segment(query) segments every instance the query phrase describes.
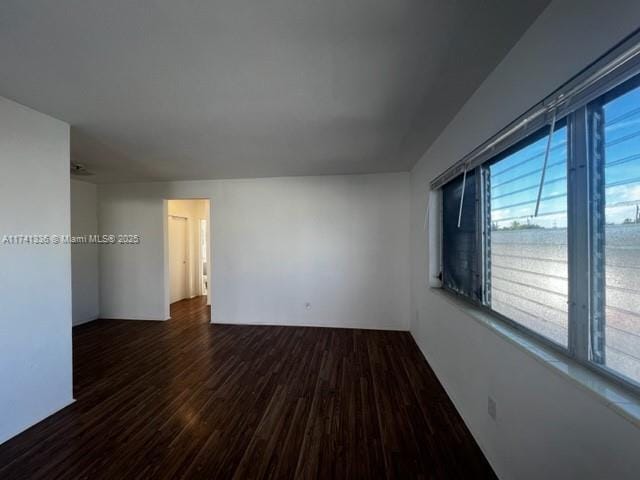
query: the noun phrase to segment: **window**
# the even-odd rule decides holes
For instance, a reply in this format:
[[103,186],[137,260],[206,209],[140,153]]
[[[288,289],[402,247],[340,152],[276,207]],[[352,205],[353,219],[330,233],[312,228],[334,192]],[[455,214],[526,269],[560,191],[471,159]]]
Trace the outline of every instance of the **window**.
[[431,183],[442,192],[441,286],[469,300],[587,366],[640,391],[640,197],[640,33],[581,74]]
[[536,217],[535,212],[549,134],[547,128],[544,135],[538,133],[490,165],[487,170],[490,188],[489,202],[491,249],[488,253],[489,275],[487,303],[495,311],[562,345],[567,346],[568,330],[567,201],[567,128],[563,126],[554,131],[545,170],[545,178],[540,196],[539,211]]
[[604,351],[596,360],[611,369],[640,382],[640,286],[637,281],[640,276],[640,89],[636,80],[607,96],[603,100],[601,110],[598,102],[594,107],[602,112],[604,135],[602,188],[604,192],[604,263],[603,267]]

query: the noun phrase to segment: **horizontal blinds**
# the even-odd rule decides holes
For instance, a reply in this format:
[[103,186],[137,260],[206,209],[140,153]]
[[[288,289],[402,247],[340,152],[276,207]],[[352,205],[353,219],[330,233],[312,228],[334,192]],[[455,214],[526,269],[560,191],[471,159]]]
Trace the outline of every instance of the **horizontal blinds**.
[[560,118],[585,105],[606,91],[626,81],[640,69],[640,32],[637,32],[606,54],[597,61],[517,119],[500,132],[478,147],[430,182],[431,189],[438,189],[464,172],[480,165],[542,127],[550,123],[553,117]]
[[472,170],[450,182],[442,190],[443,238],[447,240],[442,243],[442,283],[445,288],[475,300],[479,300],[479,294],[476,290],[476,259],[479,254],[476,238],[478,225],[476,207],[476,186],[475,171]]

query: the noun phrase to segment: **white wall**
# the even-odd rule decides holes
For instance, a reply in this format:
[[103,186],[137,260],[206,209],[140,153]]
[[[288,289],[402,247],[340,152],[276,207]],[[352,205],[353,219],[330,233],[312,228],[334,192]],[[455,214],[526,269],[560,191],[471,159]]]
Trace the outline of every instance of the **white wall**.
[[163,213],[163,199],[182,198],[210,198],[212,213],[211,247],[213,258],[212,319],[220,323],[252,323],[400,329],[408,329],[409,320],[409,174],[392,174],[256,179],[136,184],[104,185],[99,186],[99,210],[100,228],[103,233],[140,233],[144,237],[140,247],[105,246],[101,248],[101,313],[104,317],[165,319],[167,313],[163,307],[167,289],[163,282]]
[[166,202],[161,201],[163,196],[161,183],[140,185],[131,184],[121,185],[99,185],[98,190],[98,211],[99,233],[103,235],[114,234],[139,234],[143,236],[141,245],[135,246],[113,245],[100,245],[99,251],[100,272],[99,276],[100,294],[100,313],[102,318],[115,318],[153,320],[165,320],[169,318],[168,309],[165,305],[165,299],[169,293],[169,283],[165,276],[164,262],[166,247],[164,240],[166,233],[164,219],[167,215]]
[[[71,290],[70,249],[68,245],[7,245],[0,241],[0,443],[72,402]],[[0,97],[0,236],[15,234],[70,234],[69,168],[69,126],[64,123]]]
[[[99,274],[98,257],[98,246],[94,244],[71,244],[72,284],[72,314],[73,326],[97,319],[99,315],[99,291],[98,278]],[[71,180],[71,233],[75,236],[98,234],[97,210],[97,185],[82,181]]]
[[[640,430],[608,408],[591,394],[557,374],[461,311],[428,286],[427,234],[424,230],[425,206],[429,181],[604,53],[640,25],[640,1],[565,0],[552,2],[503,61],[487,79],[417,164],[412,173],[411,254],[412,278],[412,333],[499,476],[504,479],[577,478],[636,478],[640,467]],[[498,419],[495,423],[487,416],[487,398],[489,394],[498,401]]]

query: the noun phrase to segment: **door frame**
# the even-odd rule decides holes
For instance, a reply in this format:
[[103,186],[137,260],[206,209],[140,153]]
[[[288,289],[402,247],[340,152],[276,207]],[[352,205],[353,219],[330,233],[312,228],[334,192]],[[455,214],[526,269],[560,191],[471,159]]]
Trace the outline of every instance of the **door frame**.
[[[213,227],[212,202],[209,196],[191,196],[187,197],[173,196],[172,197],[164,198],[162,211],[163,219],[163,249],[164,267],[163,271],[164,277],[164,316],[166,320],[170,319],[170,280],[169,257],[168,206],[169,200],[203,200],[207,202],[207,211],[206,218],[208,227],[207,230],[207,248],[208,276],[207,305],[211,307],[212,303],[213,277]],[[200,255],[198,250],[197,254],[199,259]],[[213,318],[213,312],[210,317]],[[189,218],[186,222],[189,223]]]

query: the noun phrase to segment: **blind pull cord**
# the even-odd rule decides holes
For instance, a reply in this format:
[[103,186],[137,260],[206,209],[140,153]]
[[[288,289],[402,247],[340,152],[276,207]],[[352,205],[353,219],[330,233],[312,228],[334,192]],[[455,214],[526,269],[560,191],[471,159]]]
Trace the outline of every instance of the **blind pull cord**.
[[462,190],[459,209],[459,214],[458,219],[457,226],[458,230],[461,226],[461,223],[463,207],[464,198],[465,194],[466,182],[467,169],[467,165],[465,163],[464,170],[462,184]]
[[556,116],[557,110],[554,109],[550,127],[549,137],[547,142],[542,171],[538,192],[537,197],[535,210],[534,217],[538,216],[541,198],[546,172],[552,142],[552,138],[554,133],[556,120]]
[[424,232],[427,232],[429,220],[430,210],[429,199],[430,201],[430,192],[431,191],[427,190],[426,199],[425,206],[426,204],[426,209],[424,219]]

